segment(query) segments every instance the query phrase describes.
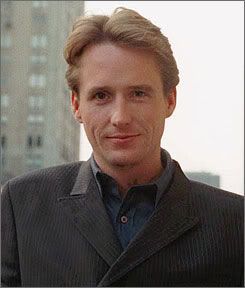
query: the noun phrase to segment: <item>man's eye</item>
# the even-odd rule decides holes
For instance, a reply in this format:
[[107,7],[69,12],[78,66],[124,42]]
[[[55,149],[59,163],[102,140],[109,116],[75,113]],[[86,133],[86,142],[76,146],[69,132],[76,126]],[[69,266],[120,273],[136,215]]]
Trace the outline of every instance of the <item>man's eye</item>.
[[135,90],[134,92],[134,96],[138,97],[142,97],[145,96],[145,92],[140,90]]
[[94,97],[95,97],[96,100],[105,100],[107,97],[106,93],[102,92],[97,92]]

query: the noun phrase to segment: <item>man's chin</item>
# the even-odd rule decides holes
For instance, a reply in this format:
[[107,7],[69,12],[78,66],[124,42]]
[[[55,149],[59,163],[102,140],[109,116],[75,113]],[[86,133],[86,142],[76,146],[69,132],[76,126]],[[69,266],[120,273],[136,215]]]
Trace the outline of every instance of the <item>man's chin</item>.
[[138,161],[137,162],[137,157],[134,157],[137,155],[129,155],[126,153],[125,153],[121,155],[111,155],[109,156],[107,161],[109,162],[111,166],[117,167],[121,167],[121,168],[125,167],[130,167],[136,165]]

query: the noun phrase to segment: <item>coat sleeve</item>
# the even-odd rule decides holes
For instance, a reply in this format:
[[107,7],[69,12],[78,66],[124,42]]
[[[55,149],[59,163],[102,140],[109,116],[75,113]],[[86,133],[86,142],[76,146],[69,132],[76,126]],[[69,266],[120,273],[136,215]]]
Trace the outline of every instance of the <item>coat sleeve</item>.
[[17,237],[14,214],[10,196],[9,185],[8,182],[3,188],[1,195],[1,282],[2,286],[9,286],[20,287],[21,285],[20,269],[19,264],[19,258]]

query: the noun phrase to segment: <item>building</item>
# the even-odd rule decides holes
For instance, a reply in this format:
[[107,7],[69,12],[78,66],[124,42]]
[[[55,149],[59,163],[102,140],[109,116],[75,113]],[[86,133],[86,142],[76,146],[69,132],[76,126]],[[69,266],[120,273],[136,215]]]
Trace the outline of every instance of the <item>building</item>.
[[66,63],[63,57],[63,49],[66,38],[71,29],[75,18],[83,13],[84,1],[1,1],[1,8],[1,177],[2,184],[10,178],[34,169],[56,165],[67,162],[79,160],[80,125],[73,118],[69,97],[70,93],[66,85],[65,76]]
[[220,188],[220,177],[221,176],[217,175],[207,172],[185,172],[185,173],[189,179],[193,180],[207,184],[215,187]]

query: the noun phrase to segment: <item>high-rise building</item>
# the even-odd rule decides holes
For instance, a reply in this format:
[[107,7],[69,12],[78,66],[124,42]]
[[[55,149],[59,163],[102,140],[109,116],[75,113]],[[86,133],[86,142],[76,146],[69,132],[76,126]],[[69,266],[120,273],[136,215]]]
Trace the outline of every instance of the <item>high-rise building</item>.
[[74,19],[83,13],[84,7],[84,1],[1,1],[1,149],[1,182],[3,183],[10,178],[33,169],[56,165],[66,162],[79,160],[79,148],[80,128],[72,116],[69,93],[65,79],[66,62],[63,58],[63,48],[68,34],[71,30]]
[[193,180],[201,182],[215,187],[220,188],[220,176],[218,175],[207,172],[186,172],[184,173],[188,176],[187,177]]

